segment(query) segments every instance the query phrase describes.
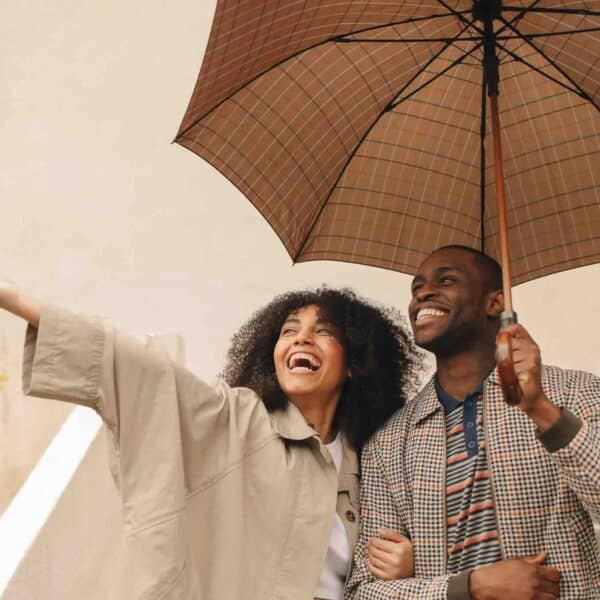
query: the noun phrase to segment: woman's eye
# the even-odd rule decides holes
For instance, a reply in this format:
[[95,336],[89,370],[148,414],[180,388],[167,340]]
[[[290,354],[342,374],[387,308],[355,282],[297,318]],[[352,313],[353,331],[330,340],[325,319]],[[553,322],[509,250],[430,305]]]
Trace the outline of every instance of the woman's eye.
[[295,329],[291,328],[284,328],[281,332],[281,336],[289,335],[295,333]]
[[321,335],[333,335],[333,332],[330,330],[326,328],[319,328],[318,330],[317,328],[317,333]]

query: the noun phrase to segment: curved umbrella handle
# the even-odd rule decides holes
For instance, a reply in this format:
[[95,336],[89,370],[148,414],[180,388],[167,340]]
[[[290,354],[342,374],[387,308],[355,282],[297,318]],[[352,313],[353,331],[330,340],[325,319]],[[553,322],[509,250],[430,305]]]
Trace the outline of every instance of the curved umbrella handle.
[[501,386],[506,403],[513,406],[520,403],[522,396],[522,392],[514,367],[512,355],[511,338],[510,334],[504,331],[500,331],[497,337],[497,364],[498,374]]

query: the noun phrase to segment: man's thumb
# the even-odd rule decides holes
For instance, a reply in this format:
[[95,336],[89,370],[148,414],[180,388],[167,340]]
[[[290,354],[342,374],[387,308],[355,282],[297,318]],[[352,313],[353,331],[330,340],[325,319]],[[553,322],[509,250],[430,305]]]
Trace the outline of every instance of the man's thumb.
[[535,556],[522,557],[523,561],[529,564],[536,565],[542,565],[546,560],[547,556],[545,551],[541,551]]

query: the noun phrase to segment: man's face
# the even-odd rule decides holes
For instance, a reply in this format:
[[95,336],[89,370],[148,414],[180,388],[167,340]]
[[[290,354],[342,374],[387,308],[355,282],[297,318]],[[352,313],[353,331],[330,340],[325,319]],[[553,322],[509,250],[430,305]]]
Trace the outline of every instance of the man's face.
[[412,298],[409,307],[409,316],[416,343],[437,355],[452,355],[466,349],[475,342],[489,324],[487,305],[488,298],[475,257],[467,251],[451,248],[446,248],[433,253],[422,264],[413,280],[411,288]]

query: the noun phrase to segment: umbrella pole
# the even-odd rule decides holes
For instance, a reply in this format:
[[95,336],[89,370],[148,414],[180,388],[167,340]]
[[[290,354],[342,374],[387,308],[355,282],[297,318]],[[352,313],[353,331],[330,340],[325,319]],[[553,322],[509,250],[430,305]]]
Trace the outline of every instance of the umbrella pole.
[[[496,92],[489,95],[491,114],[492,128],[494,151],[494,158],[496,189],[498,208],[499,229],[504,301],[504,308],[505,312],[513,313],[510,268],[510,252],[508,238],[507,212],[504,182],[504,177],[498,104],[498,93]],[[516,321],[516,313],[513,317],[515,323]]]
[[498,208],[501,262],[502,266],[504,309],[501,315],[501,329],[497,339],[497,351],[498,373],[505,400],[509,405],[517,405],[521,402],[522,392],[515,372],[512,356],[511,337],[504,329],[509,325],[517,322],[517,316],[513,309],[511,286],[507,215],[498,104],[499,86],[499,60],[496,53],[496,42],[493,21],[500,13],[502,3],[498,0],[479,0],[474,3],[474,12],[484,22],[484,57],[483,64],[491,111],[496,188]]

